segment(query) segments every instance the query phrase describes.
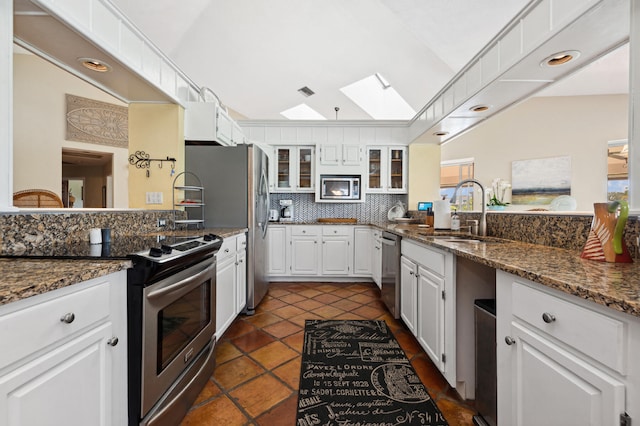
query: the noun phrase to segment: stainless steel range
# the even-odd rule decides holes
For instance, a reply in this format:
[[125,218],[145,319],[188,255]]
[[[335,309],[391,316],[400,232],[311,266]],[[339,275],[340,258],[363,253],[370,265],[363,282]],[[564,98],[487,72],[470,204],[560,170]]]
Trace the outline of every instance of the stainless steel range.
[[211,234],[173,244],[165,244],[130,255],[134,265],[128,272],[128,325],[129,425],[174,425],[180,422],[214,370],[216,272],[215,254],[222,244],[222,239]]

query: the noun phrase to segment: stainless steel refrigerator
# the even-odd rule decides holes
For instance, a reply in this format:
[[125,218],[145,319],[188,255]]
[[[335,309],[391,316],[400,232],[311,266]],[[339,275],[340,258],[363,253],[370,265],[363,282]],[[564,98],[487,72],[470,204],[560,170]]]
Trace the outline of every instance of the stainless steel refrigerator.
[[187,143],[185,163],[187,171],[196,174],[201,180],[205,195],[204,222],[206,228],[219,227],[248,228],[247,241],[247,304],[245,310],[246,314],[253,314],[255,308],[266,294],[268,287],[266,268],[266,256],[267,252],[266,237],[268,222],[269,207],[268,156],[257,145],[240,145],[233,147]]

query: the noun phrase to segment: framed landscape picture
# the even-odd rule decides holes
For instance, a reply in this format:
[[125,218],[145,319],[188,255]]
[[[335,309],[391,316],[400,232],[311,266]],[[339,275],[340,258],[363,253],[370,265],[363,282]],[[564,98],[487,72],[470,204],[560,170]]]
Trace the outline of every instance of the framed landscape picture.
[[550,204],[553,199],[559,196],[571,194],[571,158],[568,156],[559,157],[513,161],[512,164],[512,204],[531,205],[539,205]]

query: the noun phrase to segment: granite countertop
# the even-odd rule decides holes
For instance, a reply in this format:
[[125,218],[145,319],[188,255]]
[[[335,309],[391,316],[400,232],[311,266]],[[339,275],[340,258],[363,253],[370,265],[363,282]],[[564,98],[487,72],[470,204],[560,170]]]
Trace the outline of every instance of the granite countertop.
[[[50,259],[0,258],[0,306],[15,301],[99,277],[130,268],[133,264],[128,260],[102,260],[62,259],[56,260]],[[197,233],[213,233],[222,237],[227,238],[247,231],[247,228],[210,228],[203,230],[198,230]],[[183,231],[167,231],[162,234],[185,235],[193,235],[193,229]]]
[[558,290],[634,316],[640,316],[640,262],[628,263],[610,263],[593,261],[580,258],[580,251],[576,251],[486,237],[477,237],[484,241],[479,243],[447,241],[427,229],[409,225],[385,224],[375,224],[374,226],[412,240],[447,251],[490,267],[504,271]]

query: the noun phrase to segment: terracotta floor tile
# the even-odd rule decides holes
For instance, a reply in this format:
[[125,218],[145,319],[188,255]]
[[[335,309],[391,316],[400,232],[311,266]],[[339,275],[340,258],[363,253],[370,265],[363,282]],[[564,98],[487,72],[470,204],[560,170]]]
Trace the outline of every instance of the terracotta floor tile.
[[318,283],[316,288],[315,286],[314,288],[324,293],[335,291],[338,287],[334,284],[326,283]]
[[313,311],[316,314],[326,319],[334,318],[335,317],[339,315],[344,313],[344,311],[340,309],[330,306],[327,305],[319,308]]
[[358,308],[362,307],[362,304],[357,302],[352,301],[348,299],[341,299],[331,304],[331,306],[336,307],[345,311],[351,311]]
[[323,292],[315,289],[313,288],[307,288],[299,292],[299,294],[308,298],[312,298],[320,294],[323,294]]
[[254,359],[267,369],[272,369],[298,356],[298,353],[280,341],[276,341],[259,349],[250,353],[250,357]]
[[410,359],[412,355],[417,353],[422,352],[422,348],[413,335],[407,330],[399,330],[394,334],[399,343],[402,348],[407,354]]
[[341,314],[331,318],[329,319],[344,320],[361,320],[368,319],[356,314],[352,312],[345,312]]
[[241,357],[230,361],[215,370],[213,376],[216,381],[220,385],[222,389],[227,390],[231,389],[265,372],[265,370],[259,365],[248,357]]
[[247,317],[243,319],[251,323],[258,328],[262,328],[271,324],[278,322],[282,320],[282,318],[267,312],[264,313],[256,314]]
[[220,395],[222,392],[220,388],[214,383],[210,380],[208,380],[205,386],[200,393],[192,405],[196,406],[202,404],[202,403]]
[[369,306],[370,305],[365,305],[351,311],[352,312],[359,315],[364,317],[365,318],[376,318],[384,314],[384,312],[382,309]]
[[[291,396],[292,391],[277,379],[267,374],[265,374],[241,386],[230,393],[231,397],[244,408],[247,413],[254,418],[269,410],[277,404]],[[218,423],[222,425],[225,423]]]
[[311,311],[320,307],[323,306],[323,303],[314,300],[308,299],[306,299],[302,301],[295,304],[296,307],[303,309],[307,311]]
[[296,424],[297,400],[297,394],[294,394],[262,415],[257,420],[257,424],[260,426],[291,426]]
[[375,300],[375,297],[368,294],[360,293],[349,297],[348,299],[359,303],[366,304],[371,302]]
[[285,343],[290,347],[300,353],[302,353],[303,346],[304,340],[304,331],[300,331],[300,332],[294,334],[283,339],[281,340]]
[[412,358],[411,362],[418,376],[434,398],[439,394],[446,391],[449,387],[449,384],[436,367],[426,355]]
[[241,336],[232,340],[232,343],[236,346],[241,350],[245,352],[250,352],[254,350],[270,343],[276,340],[272,336],[260,330],[257,330],[250,333]]
[[225,363],[225,362],[238,357],[242,355],[242,352],[235,346],[231,342],[227,340],[220,341],[222,342],[217,342],[215,348],[216,364],[219,365]]
[[304,328],[306,321],[307,320],[318,319],[322,319],[324,318],[312,312],[304,312],[304,313],[297,316],[292,317],[288,319],[291,322],[298,325],[303,328]]
[[312,299],[315,300],[324,304],[330,304],[342,299],[340,297],[332,294],[326,293],[323,294],[315,297]]
[[233,338],[252,332],[256,331],[256,327],[249,323],[245,321],[234,321],[225,332],[223,338],[233,339]]
[[450,426],[468,426],[473,425],[473,415],[475,415],[475,411],[469,408],[462,406],[456,402],[445,399],[435,401],[437,405],[442,412],[449,425]]
[[256,308],[256,313],[260,313],[267,312],[271,311],[272,312],[276,309],[280,308],[287,305],[286,303],[278,299],[273,299],[271,300],[263,300]]
[[279,298],[283,296],[290,294],[290,290],[286,288],[282,287],[274,286],[269,290],[269,296],[273,297],[274,298]]
[[249,419],[242,413],[228,397],[223,395],[206,404],[191,410],[182,421],[181,426],[209,426],[232,425],[245,425]]
[[295,304],[299,302],[303,301],[307,299],[306,297],[298,294],[289,294],[278,298],[280,299],[280,300],[290,304]]
[[263,328],[266,332],[280,339],[293,334],[302,330],[302,327],[287,320],[284,320],[277,323],[272,324]]
[[299,385],[301,366],[301,357],[295,357],[295,358],[283,365],[271,371],[294,390],[298,391]]
[[287,305],[285,306],[277,309],[273,311],[273,313],[281,317],[286,319],[294,316],[299,315],[305,312],[304,310],[291,305]]

